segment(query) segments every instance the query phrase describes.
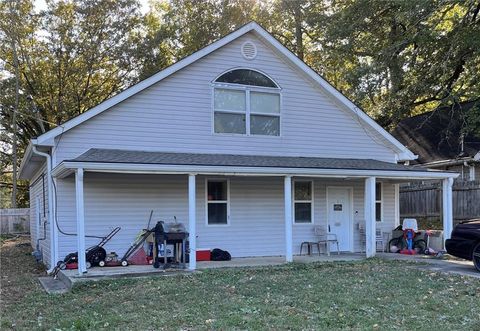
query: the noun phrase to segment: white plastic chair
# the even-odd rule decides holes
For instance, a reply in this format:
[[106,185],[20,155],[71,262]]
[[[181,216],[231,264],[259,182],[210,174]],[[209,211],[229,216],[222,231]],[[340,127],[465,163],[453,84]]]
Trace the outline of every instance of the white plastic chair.
[[315,235],[317,238],[319,245],[325,245],[326,251],[328,256],[330,256],[330,244],[332,243],[336,244],[337,250],[337,254],[340,254],[339,247],[338,238],[337,240],[337,235],[332,233],[326,232],[322,227],[316,226],[318,227],[314,227],[314,231]]
[[[382,248],[382,252],[385,252],[386,243],[388,242],[388,237],[388,233],[383,233],[381,229],[376,229],[376,234],[375,238],[376,244],[376,251],[377,249],[379,244],[380,244]],[[366,242],[366,234],[365,229],[363,226],[359,225],[359,230],[362,247],[362,252],[365,252]]]

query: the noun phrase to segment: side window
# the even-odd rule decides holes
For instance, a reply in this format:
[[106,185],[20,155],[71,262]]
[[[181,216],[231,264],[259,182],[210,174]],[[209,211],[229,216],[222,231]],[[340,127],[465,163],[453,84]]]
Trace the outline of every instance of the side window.
[[206,199],[207,203],[207,225],[227,225],[229,217],[228,213],[229,211],[229,181],[226,179],[215,180],[207,180],[207,195]]
[[294,181],[294,223],[299,224],[304,224],[313,223],[313,210],[312,206],[313,198],[313,181]]
[[377,222],[381,222],[382,221],[383,203],[382,201],[383,193],[382,191],[383,187],[382,183],[376,183],[375,192],[375,201],[376,199],[375,208],[375,213],[376,213],[375,217]]

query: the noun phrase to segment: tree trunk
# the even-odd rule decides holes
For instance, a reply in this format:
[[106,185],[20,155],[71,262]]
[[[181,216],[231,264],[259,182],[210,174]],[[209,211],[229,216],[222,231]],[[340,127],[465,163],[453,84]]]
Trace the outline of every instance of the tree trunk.
[[[16,44],[15,31],[16,27],[14,27],[11,37],[11,43],[13,55],[13,61],[15,69],[15,100],[12,117],[12,189],[11,204],[11,208],[16,208],[17,204],[17,165],[18,161],[17,152],[17,115],[19,103],[19,68],[18,55],[16,49]],[[12,6],[12,12],[14,10]]]
[[298,58],[300,58],[303,62],[304,58],[304,49],[303,40],[302,19],[302,14],[301,10],[300,3],[296,3],[298,4],[293,4],[294,11],[295,33],[295,38],[297,54]]

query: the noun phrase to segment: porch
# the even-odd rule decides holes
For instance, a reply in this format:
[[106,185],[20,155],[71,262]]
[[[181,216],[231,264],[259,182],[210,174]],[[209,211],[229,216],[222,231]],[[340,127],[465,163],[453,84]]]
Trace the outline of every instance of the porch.
[[[143,211],[145,216],[150,209],[170,210],[169,215],[163,214],[163,219],[171,219],[173,214],[188,227],[190,251],[195,252],[198,247],[219,248],[229,250],[234,258],[276,256],[255,261],[276,263],[293,262],[302,241],[315,241],[313,228],[318,226],[341,237],[341,251],[350,253],[364,251],[366,257],[374,256],[376,249],[376,228],[389,232],[400,222],[398,210],[398,185],[402,182],[416,180],[442,180],[444,184],[444,221],[447,237],[451,230],[451,183],[456,174],[432,171],[372,160],[213,155],[137,152],[131,155],[123,151],[117,156],[115,151],[102,152],[97,150],[74,160],[62,162],[53,172],[62,195],[73,195],[76,201],[73,215],[68,215],[68,210],[58,211],[64,220],[70,220],[69,226],[76,228],[77,246],[79,252],[84,252],[86,247],[86,234],[98,230],[98,226],[120,225],[131,232],[123,231],[119,250],[127,248],[137,232],[145,226],[146,218],[134,224],[132,220],[139,218],[137,211]],[[190,254],[189,270],[199,269],[203,263],[197,263],[195,254]],[[303,186],[310,193],[297,196],[296,182],[311,183]],[[80,254],[78,273],[87,273],[84,255]],[[61,248],[72,242],[71,238],[63,238]],[[360,228],[364,230],[365,244],[361,245]],[[223,185],[213,185],[210,193],[209,180]],[[379,182],[383,188],[379,196],[377,186]],[[134,163],[143,157],[147,163]],[[126,210],[126,215],[119,214],[120,210]],[[116,213],[112,219],[107,213]],[[96,269],[89,269],[89,275]]]

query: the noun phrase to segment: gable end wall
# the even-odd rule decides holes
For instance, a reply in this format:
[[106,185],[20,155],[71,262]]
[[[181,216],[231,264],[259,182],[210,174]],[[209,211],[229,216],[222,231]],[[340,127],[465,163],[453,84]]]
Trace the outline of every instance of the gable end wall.
[[[124,101],[101,114],[56,138],[57,147],[55,155],[56,165],[65,159],[72,159],[91,148],[100,148],[176,152],[255,154],[261,155],[330,157],[351,158],[372,158],[395,163],[395,152],[372,136],[379,135],[359,124],[359,119],[343,110],[299,72],[287,64],[251,32]],[[235,67],[248,67],[264,72],[274,79],[282,88],[282,98],[281,137],[258,136],[218,135],[212,134],[212,88],[211,83],[219,74]],[[247,40],[253,40],[257,46],[258,54],[255,60],[245,60],[240,53],[241,45]]]

